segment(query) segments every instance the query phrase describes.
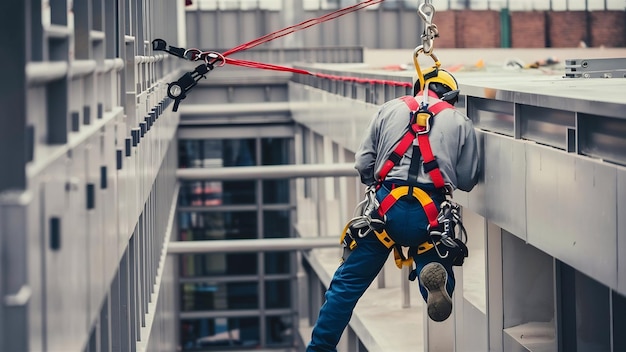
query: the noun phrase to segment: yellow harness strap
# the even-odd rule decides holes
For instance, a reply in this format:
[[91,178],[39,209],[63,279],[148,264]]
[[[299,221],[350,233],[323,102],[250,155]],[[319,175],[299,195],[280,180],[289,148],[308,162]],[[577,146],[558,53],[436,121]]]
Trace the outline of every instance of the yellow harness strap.
[[[427,193],[418,187],[401,186],[393,189],[391,191],[387,197],[392,197],[396,201],[405,196],[410,195],[418,200],[423,207],[431,206],[434,202]],[[388,248],[394,247],[394,259],[396,266],[400,269],[404,266],[411,266],[414,262],[412,257],[407,258],[402,252],[402,248],[398,246],[394,246],[395,242],[391,239],[385,230],[381,232],[375,232],[380,242]],[[434,247],[430,242],[426,241],[418,246],[418,255],[426,252]],[[413,188],[412,193],[409,193],[411,188]]]
[[[419,255],[424,253],[428,251],[433,248],[434,248],[434,245],[430,242],[426,241],[418,246],[417,253]],[[439,244],[439,243],[440,242],[436,243]]]
[[[431,206],[433,205],[433,201],[427,193],[418,187],[401,186],[393,189],[387,197],[391,197],[394,202],[388,206],[392,206],[396,201],[405,196],[410,195],[418,200],[423,207]],[[379,241],[388,249],[393,247],[395,264],[400,269],[404,266],[410,266],[414,263],[412,257],[407,258],[402,252],[402,248],[399,246],[395,246],[395,241],[393,241],[384,229],[380,232],[374,231]],[[418,246],[417,254],[421,254],[426,252],[435,246],[431,243],[427,241]],[[344,243],[346,234],[349,230],[349,223],[344,228],[341,236],[340,243]],[[357,246],[357,242],[352,237],[348,246],[351,251]],[[409,193],[411,187],[413,189],[412,193]]]
[[411,267],[413,263],[413,258],[409,256],[408,259],[402,252],[402,248],[397,246],[395,247],[394,248],[394,260],[396,265],[400,270],[404,266],[406,266]]
[[[340,243],[343,244],[348,231],[349,231],[349,227],[350,226],[346,225],[343,230],[342,234],[340,238]],[[350,250],[353,250],[357,245],[356,241],[350,235],[350,242],[348,245]]]

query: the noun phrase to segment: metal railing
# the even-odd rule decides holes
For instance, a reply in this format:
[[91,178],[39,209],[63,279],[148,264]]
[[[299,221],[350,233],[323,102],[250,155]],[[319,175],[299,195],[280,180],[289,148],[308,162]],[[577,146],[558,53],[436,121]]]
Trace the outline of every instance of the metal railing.
[[[213,168],[178,169],[176,174],[179,181],[217,181],[227,179],[231,181],[236,180],[258,180],[326,177],[359,177],[352,163],[339,163],[335,164],[308,164]],[[309,250],[319,248],[330,248],[339,246],[338,238],[334,236],[323,236],[308,238],[277,238],[234,240],[173,241],[168,244],[168,255],[189,254],[256,252]],[[408,275],[408,270],[400,270],[401,276],[402,308],[410,307],[410,285],[405,279]],[[377,282],[377,288],[385,288],[384,270],[380,271]]]

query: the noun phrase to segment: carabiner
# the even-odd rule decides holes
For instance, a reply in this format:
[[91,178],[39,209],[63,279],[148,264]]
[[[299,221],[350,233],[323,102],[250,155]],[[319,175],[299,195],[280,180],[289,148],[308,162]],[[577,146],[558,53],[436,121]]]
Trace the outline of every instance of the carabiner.
[[215,65],[219,60],[219,64],[217,66],[217,67],[221,67],[225,65],[226,63],[226,59],[223,54],[222,54],[218,52],[211,51],[207,52],[204,52],[204,59],[206,64],[209,65]]
[[[427,25],[431,25],[435,12],[435,10],[434,6],[427,1],[427,2],[420,4],[418,8],[418,13],[423,20]],[[428,8],[425,12],[424,8]]]
[[[413,61],[420,84],[420,91],[424,89],[424,76],[421,70],[418,59],[419,54],[422,53],[432,58],[436,67],[439,68],[441,64],[437,56],[433,52],[429,53],[426,53],[423,45],[415,47],[413,57]],[[431,49],[432,51],[432,46]]]

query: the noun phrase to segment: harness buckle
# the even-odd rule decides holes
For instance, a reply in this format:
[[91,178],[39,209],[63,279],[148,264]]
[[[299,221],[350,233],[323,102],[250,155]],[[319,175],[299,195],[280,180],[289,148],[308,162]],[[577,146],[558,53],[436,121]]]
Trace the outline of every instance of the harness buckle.
[[436,158],[428,162],[424,162],[423,165],[424,172],[428,173],[435,169],[439,167],[438,163]]
[[414,114],[414,119],[415,123],[419,127],[416,132],[418,134],[428,134],[431,128],[432,122],[435,115],[430,111],[429,111],[427,107],[423,106]]

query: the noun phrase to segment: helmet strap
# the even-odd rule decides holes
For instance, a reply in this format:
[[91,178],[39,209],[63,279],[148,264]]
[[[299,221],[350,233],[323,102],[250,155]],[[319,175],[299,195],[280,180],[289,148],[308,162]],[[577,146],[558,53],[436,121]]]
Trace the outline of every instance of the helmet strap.
[[428,108],[429,94],[429,89],[428,84],[424,84],[423,91],[423,96],[421,106],[423,108]]

